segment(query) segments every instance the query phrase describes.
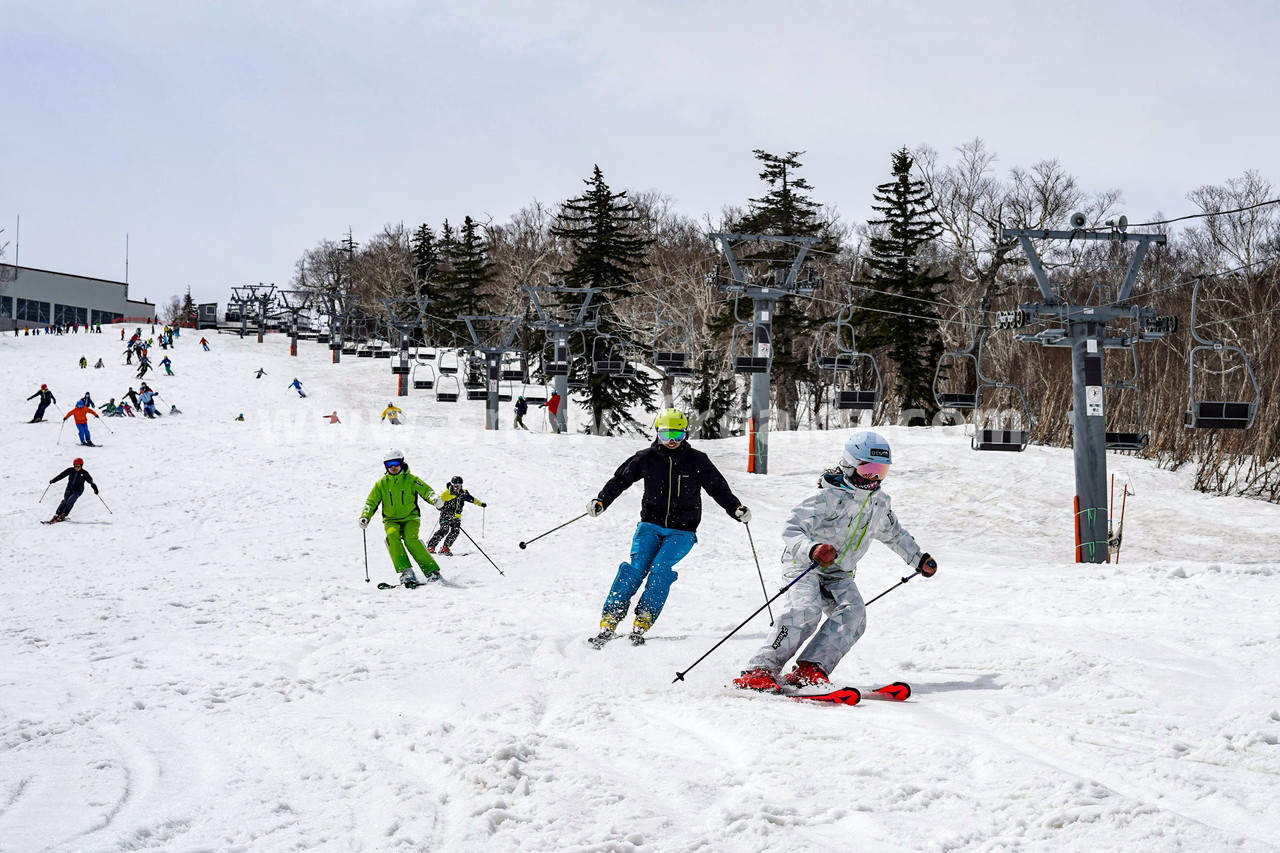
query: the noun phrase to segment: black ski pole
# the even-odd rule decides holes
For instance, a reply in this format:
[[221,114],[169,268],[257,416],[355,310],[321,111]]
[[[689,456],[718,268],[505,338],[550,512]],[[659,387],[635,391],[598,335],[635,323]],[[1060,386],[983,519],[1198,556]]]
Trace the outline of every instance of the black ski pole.
[[529,540],[520,542],[518,547],[525,549],[527,545],[556,531],[587,516],[589,513],[584,513],[544,533]]
[[97,495],[104,506],[108,510],[109,514],[115,515],[110,509],[108,505],[106,505],[105,501],[97,491],[95,491],[95,495]]
[[796,583],[811,571],[819,565],[816,561],[812,561],[807,569],[787,584],[775,595],[753,613],[745,620],[695,661],[685,671],[678,671],[672,683],[684,680],[685,675],[746,625],[760,613],[766,609],[773,601],[780,597]]
[[60,446],[60,439],[64,429],[65,429],[66,418],[64,417],[62,420],[62,426],[61,424],[56,444]]
[[873,598],[866,602],[864,606],[868,606],[875,601],[907,582],[920,573],[920,569],[918,569],[910,575],[903,577],[900,581]]
[[364,547],[364,560],[366,572],[366,583],[370,582],[369,566],[367,548],[367,527],[362,527],[362,532]]
[[43,499],[47,494],[48,491],[52,484],[53,483],[49,483],[46,487],[38,503],[42,503]]
[[499,574],[505,577],[505,574],[483,550],[467,532],[459,525],[459,529],[467,538],[491,564],[497,570]]
[[[765,598],[768,599],[767,588],[764,581],[761,568],[758,559],[758,557],[750,530],[749,523],[744,523],[747,533],[750,545],[756,565],[762,588]],[[770,626],[773,627],[775,623],[773,615],[770,606],[769,610]]]

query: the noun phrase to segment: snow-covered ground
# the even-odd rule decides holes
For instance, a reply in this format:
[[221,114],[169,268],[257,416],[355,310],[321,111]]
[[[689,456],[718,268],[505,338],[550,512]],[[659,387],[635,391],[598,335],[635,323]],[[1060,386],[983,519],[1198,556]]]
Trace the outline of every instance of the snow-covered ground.
[[[483,432],[480,403],[439,404],[423,392],[399,401],[412,425],[398,428],[376,422],[394,387],[387,360],[346,358],[334,367],[324,346],[305,342],[294,359],[285,340],[212,335],[208,353],[186,332],[173,358],[177,375],[151,381],[182,416],[90,422],[101,448],[80,448],[57,421],[27,425],[35,404],[22,400],[47,381],[65,410],[87,389],[99,404],[137,384],[112,331],[99,336],[0,337],[0,396],[6,403],[0,497],[0,851],[666,851],[1256,851],[1280,849],[1280,561],[1280,506],[1194,493],[1185,475],[1114,455],[1111,469],[1133,486],[1121,563],[1098,566],[1071,563],[1071,452],[1033,447],[1021,455],[972,453],[960,431],[887,429],[898,459],[888,485],[902,521],[942,565],[935,579],[917,578],[871,606],[868,633],[833,676],[858,687],[905,679],[916,689],[911,702],[816,707],[726,687],[769,629],[763,614],[678,682],[672,679],[763,603],[746,531],[709,502],[699,540],[646,647],[585,645],[639,513],[635,488],[599,519],[582,519],[520,551],[516,544],[576,516],[639,440],[511,432],[508,405],[500,432]],[[376,523],[369,531],[367,584],[358,512],[393,445],[435,487],[458,473],[493,512],[467,508],[459,555],[443,564],[451,585],[412,591],[375,589],[394,578]],[[755,514],[751,527],[771,593],[778,588],[779,529],[836,454],[846,432],[774,434],[769,476],[744,474],[745,439],[702,443]],[[78,454],[101,487],[101,500],[86,491],[67,524],[44,526],[63,490],[44,486]],[[858,576],[865,596],[892,586],[907,571],[886,547],[874,545]],[[286,386],[296,375],[310,394],[304,401]],[[110,366],[79,370],[81,354]]]

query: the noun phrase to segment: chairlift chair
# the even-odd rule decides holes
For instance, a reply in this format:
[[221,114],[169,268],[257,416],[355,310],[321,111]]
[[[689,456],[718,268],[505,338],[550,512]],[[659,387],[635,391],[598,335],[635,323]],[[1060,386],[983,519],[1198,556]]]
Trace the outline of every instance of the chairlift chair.
[[500,378],[505,381],[523,383],[527,381],[527,371],[521,357],[517,354],[505,354],[502,359],[500,370]]
[[456,375],[442,375],[436,380],[435,387],[436,394],[435,395],[437,402],[458,402],[461,396],[461,390]]
[[372,358],[374,354],[371,346],[367,341],[358,345],[356,353],[357,357],[364,358]]
[[1107,429],[1105,433],[1105,446],[1107,450],[1128,451],[1140,451],[1146,448],[1149,442],[1149,435],[1144,426],[1144,415],[1140,388],[1138,382],[1140,376],[1137,349],[1136,345],[1130,347],[1133,358],[1133,373],[1129,378],[1115,382],[1104,384],[1104,388],[1120,392],[1133,392],[1136,409],[1136,417],[1130,429],[1122,431]]
[[[984,411],[981,406],[973,409],[974,432],[970,444],[975,451],[1022,452],[1029,444],[1030,430],[1024,428],[1010,429],[996,428],[987,425],[992,422],[988,417],[984,417]],[[993,381],[981,381],[975,392],[979,399],[983,399],[984,388],[993,391],[1007,390],[1017,395],[1024,424],[1030,424],[1032,419],[1025,394],[1018,385]]]
[[[967,410],[977,410],[982,404],[980,386],[983,381],[980,365],[980,360],[988,329],[975,333],[974,339],[963,349],[944,353],[936,365],[933,386],[934,399],[940,409]],[[966,365],[972,372],[973,381],[957,387],[952,370]],[[974,326],[973,316],[968,316],[968,325]],[[966,315],[971,314],[971,309],[966,309]],[[942,390],[944,383],[949,390]]]
[[411,371],[411,368],[406,359],[403,363],[398,358],[395,363],[391,365],[391,371],[392,375],[409,375]]
[[[1200,281],[1193,290],[1190,331],[1197,344],[1189,353],[1189,383],[1190,409],[1184,414],[1184,426],[1188,428],[1207,429],[1249,429],[1253,425],[1261,390],[1247,353],[1240,347],[1204,338],[1197,331],[1197,312]],[[1251,389],[1251,399],[1238,400],[1217,400],[1201,399],[1201,392],[1197,388],[1197,373],[1205,374],[1211,372],[1204,364],[1205,358],[1200,358],[1201,368],[1197,371],[1197,353],[1217,353],[1226,364],[1228,352],[1238,354],[1237,363],[1217,370],[1216,375],[1221,376],[1243,370],[1243,379],[1247,381],[1247,389]],[[1246,384],[1241,382],[1241,388],[1246,390]],[[1225,390],[1218,395],[1225,396]]]
[[[855,411],[872,411],[879,404],[882,390],[882,377],[876,360],[871,354],[857,351],[853,327],[842,311],[835,321],[825,324],[816,337],[814,347],[814,362],[820,370],[830,370],[832,374],[832,390],[830,403],[833,409]],[[859,369],[872,378],[871,387],[851,381]],[[845,348],[842,335],[847,332],[850,343],[849,348]],[[826,345],[829,336],[834,350]]]
[[357,345],[353,343],[344,343],[340,345],[341,347],[341,351],[343,355],[357,355]]
[[526,383],[523,387],[521,395],[528,404],[533,405],[544,405],[550,396],[545,386],[537,385],[532,386]]
[[[429,390],[433,388],[435,384],[435,369],[429,364],[419,363],[413,366],[412,377],[413,387],[418,390]],[[425,370],[423,377],[418,377],[417,373],[424,368]]]
[[510,402],[514,399],[514,391],[515,383],[510,381],[502,381],[499,386],[498,401],[503,403]]
[[457,375],[459,368],[459,357],[456,351],[449,350],[439,353],[437,370],[440,374],[449,375]]
[[600,335],[595,338],[592,345],[592,373],[606,375],[621,375],[628,365],[618,348],[619,339],[609,335]]
[[730,362],[733,372],[747,374],[769,373],[771,357],[767,356],[742,355],[743,341],[747,342],[745,349],[749,352],[753,349],[755,329],[754,323],[740,323],[732,330],[730,342]]

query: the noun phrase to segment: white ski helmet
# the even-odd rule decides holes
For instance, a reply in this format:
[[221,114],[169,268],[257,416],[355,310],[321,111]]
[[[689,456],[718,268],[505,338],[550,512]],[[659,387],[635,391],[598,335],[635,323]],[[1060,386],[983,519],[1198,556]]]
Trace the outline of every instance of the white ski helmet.
[[384,456],[384,465],[393,461],[403,463],[404,459],[404,455],[399,449],[390,449]]
[[852,479],[852,474],[856,472],[865,479],[879,481],[888,473],[889,467],[893,464],[891,448],[887,440],[874,431],[859,431],[850,436],[844,445],[840,467],[846,479]]

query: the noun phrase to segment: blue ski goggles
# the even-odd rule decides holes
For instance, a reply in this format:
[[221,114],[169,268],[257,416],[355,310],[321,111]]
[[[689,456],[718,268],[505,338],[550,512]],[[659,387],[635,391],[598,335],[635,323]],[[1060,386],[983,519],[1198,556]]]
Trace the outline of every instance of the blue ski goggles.
[[687,430],[669,430],[659,429],[656,434],[660,440],[665,442],[670,441],[682,441],[687,437]]
[[388,470],[394,467],[401,467],[403,464],[403,460],[388,460],[383,463]]

